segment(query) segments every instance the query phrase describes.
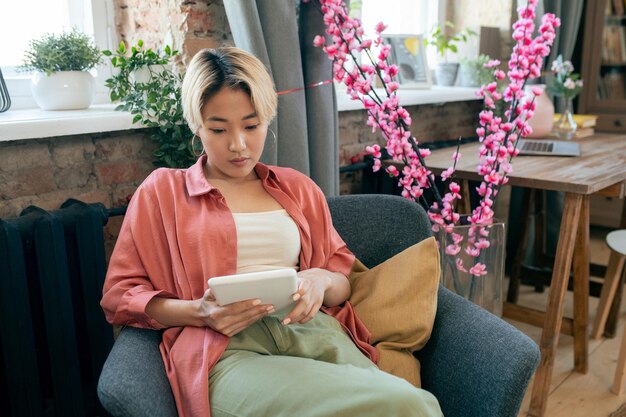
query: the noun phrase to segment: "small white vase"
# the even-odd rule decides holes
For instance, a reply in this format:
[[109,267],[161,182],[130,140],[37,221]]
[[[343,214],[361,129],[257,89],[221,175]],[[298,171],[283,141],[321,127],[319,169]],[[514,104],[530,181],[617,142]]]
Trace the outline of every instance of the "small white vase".
[[553,127],[555,110],[553,102],[547,93],[544,85],[536,84],[538,85],[527,85],[525,88],[525,94],[528,99],[532,99],[533,95],[532,88],[536,86],[541,87],[544,89],[541,95],[537,96],[534,101],[536,105],[533,117],[528,122],[533,131],[528,137],[531,138],[545,138],[549,137]]
[[480,85],[477,75],[477,71],[476,71],[471,63],[462,62],[460,64],[456,79],[455,85],[462,87],[479,87]]
[[89,107],[93,101],[95,90],[95,81],[93,76],[89,72],[83,71],[61,71],[48,75],[38,71],[31,80],[31,91],[36,102],[41,109],[46,110],[71,110],[84,109]]
[[167,70],[171,71],[171,65],[163,65],[157,64],[155,65],[151,65],[147,67],[142,67],[131,72],[129,75],[130,80],[135,83],[142,83],[146,84],[152,81],[152,74],[158,75]]
[[436,77],[437,85],[442,86],[454,86],[459,66],[459,63],[440,63],[436,68]]

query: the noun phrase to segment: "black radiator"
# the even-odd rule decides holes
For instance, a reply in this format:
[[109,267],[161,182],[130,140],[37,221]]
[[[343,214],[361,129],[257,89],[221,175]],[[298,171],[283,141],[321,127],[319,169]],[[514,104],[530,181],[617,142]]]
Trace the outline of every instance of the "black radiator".
[[108,415],[100,406],[96,393],[98,377],[113,342],[112,328],[105,320],[99,304],[106,268],[103,229],[110,213],[100,204],[86,204],[76,200],[68,200],[58,210],[48,211],[32,206],[24,210],[19,217],[0,220],[0,391],[3,398],[0,402],[0,416],[25,417],[103,417]]

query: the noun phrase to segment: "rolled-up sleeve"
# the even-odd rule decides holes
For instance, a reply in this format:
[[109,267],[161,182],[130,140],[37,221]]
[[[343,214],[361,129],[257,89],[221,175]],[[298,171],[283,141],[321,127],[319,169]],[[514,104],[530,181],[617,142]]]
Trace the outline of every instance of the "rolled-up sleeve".
[[[177,298],[171,291],[171,262],[167,250],[167,243],[158,206],[151,199],[144,183],[135,193],[128,207],[108,268],[103,290],[101,305],[109,322],[116,325],[127,325],[145,328],[160,329],[166,327],[146,314],[146,306],[153,297]],[[160,271],[149,276],[148,271]]]

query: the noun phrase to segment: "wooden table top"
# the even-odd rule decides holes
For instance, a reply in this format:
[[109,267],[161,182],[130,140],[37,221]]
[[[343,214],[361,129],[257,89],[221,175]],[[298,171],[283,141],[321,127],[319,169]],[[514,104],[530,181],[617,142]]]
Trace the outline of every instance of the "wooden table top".
[[[588,195],[615,184],[626,181],[626,134],[597,133],[593,136],[576,140],[581,146],[581,157],[525,156],[519,155],[512,160],[513,171],[509,176],[509,184],[513,185],[539,189],[560,191]],[[462,145],[460,151],[462,156],[457,165],[456,177],[464,179],[483,180],[477,174],[479,142]],[[426,163],[433,173],[438,174],[452,164],[451,158],[454,148],[435,149],[426,159]]]

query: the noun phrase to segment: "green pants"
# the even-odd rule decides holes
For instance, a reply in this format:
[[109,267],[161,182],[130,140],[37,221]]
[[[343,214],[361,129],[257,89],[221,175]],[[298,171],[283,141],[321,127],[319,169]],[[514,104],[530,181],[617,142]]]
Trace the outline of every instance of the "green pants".
[[272,316],[265,317],[232,338],[226,351],[209,376],[211,413],[212,417],[330,417],[334,416],[363,417],[426,417],[443,416],[437,401],[429,392],[416,388],[404,380],[379,370],[370,360],[361,353],[335,319],[320,312],[308,323],[283,326],[278,317]]

